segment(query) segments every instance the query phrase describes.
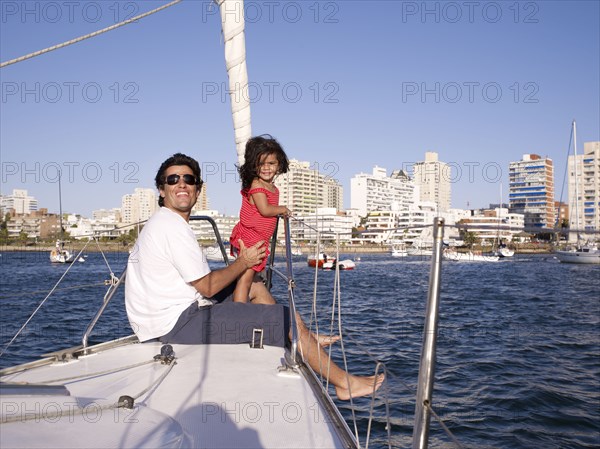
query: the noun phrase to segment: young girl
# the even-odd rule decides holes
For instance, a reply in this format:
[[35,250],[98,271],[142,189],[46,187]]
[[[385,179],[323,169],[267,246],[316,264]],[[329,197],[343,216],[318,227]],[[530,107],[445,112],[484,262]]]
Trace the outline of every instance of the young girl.
[[279,191],[273,183],[274,177],[278,174],[287,172],[289,163],[286,155],[279,143],[269,135],[264,135],[248,139],[245,150],[245,162],[238,169],[242,183],[242,204],[240,212],[240,220],[233,229],[230,240],[233,254],[235,248],[239,254],[239,244],[238,240],[242,240],[245,246],[249,247],[262,240],[265,241],[266,255],[262,263],[247,270],[238,278],[233,298],[237,302],[247,302],[251,285],[257,273],[264,270],[269,254],[268,246],[276,225],[278,215],[291,215],[290,210],[284,206],[279,206]]

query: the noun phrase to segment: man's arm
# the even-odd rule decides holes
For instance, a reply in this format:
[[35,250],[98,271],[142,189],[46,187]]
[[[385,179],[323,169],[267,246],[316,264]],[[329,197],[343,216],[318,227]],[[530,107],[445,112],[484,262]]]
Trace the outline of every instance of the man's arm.
[[241,240],[239,240],[240,249],[240,253],[236,260],[230,265],[221,269],[212,271],[205,276],[197,280],[191,282],[191,285],[206,298],[210,298],[236,280],[245,270],[261,263],[267,250],[263,247],[264,241],[259,242],[250,248],[246,248]]

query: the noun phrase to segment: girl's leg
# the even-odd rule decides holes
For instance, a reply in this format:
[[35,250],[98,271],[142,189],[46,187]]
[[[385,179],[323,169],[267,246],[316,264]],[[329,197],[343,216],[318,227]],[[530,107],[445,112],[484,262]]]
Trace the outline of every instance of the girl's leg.
[[255,272],[250,268],[245,271],[239,278],[233,295],[233,302],[248,302],[250,289],[251,287]]

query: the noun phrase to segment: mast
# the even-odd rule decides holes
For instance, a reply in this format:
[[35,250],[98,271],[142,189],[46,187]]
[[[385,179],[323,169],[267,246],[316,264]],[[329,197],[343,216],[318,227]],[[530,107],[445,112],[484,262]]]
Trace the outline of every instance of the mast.
[[60,237],[61,245],[63,245],[64,244],[63,239],[63,222],[62,207],[62,203],[61,182],[61,172],[62,171],[58,170],[58,179],[59,201],[59,211],[60,233]]
[[574,198],[575,206],[575,210],[576,218],[575,222],[576,230],[577,242],[577,246],[579,246],[580,240],[580,234],[579,211],[579,192],[578,185],[579,181],[578,170],[577,147],[576,128],[576,123],[574,119],[572,124],[573,130],[574,152],[574,167],[575,189],[575,200]]
[[502,199],[502,183],[500,183],[500,199],[498,211],[497,222],[498,220],[497,233],[497,239],[496,246],[497,244],[496,250],[500,249],[501,241],[500,235],[501,219],[501,211],[503,206]]
[[229,80],[229,90],[238,162],[241,166],[244,161],[245,144],[251,136],[251,126],[250,103],[248,88],[248,77],[246,63],[244,5],[243,0],[215,0],[219,7],[221,16],[225,53],[226,67]]

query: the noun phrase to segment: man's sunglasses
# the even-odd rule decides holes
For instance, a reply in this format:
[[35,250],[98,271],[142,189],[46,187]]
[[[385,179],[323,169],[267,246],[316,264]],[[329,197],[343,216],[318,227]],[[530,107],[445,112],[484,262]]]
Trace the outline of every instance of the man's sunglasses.
[[171,186],[178,184],[179,180],[183,178],[184,183],[188,185],[201,185],[203,181],[198,181],[194,175],[188,174],[181,175],[177,174],[171,174],[165,178],[165,183]]

